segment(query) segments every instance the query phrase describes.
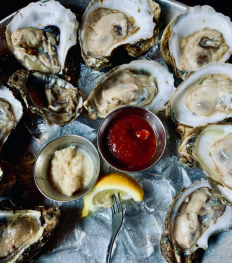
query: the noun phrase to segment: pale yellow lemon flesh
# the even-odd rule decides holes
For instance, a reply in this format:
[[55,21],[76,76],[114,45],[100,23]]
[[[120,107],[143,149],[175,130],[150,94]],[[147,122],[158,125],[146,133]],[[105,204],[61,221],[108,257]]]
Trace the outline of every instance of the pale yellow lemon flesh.
[[136,201],[142,201],[144,193],[141,187],[137,181],[129,175],[122,173],[111,173],[100,177],[97,182],[93,189],[84,197],[84,207],[82,211],[82,217],[86,217],[89,213],[95,211],[100,207],[104,207],[112,205],[111,199],[112,195],[119,193],[122,200],[123,199],[128,196],[132,198]]

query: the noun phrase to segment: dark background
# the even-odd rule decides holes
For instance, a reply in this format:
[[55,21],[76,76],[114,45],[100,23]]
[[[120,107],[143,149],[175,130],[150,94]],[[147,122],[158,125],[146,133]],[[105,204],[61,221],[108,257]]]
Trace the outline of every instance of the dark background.
[[[215,8],[217,12],[220,12],[228,16],[232,17],[232,0],[179,0],[179,2],[181,2],[185,4],[190,6],[199,5],[209,5]],[[26,6],[28,4],[34,0],[0,0],[0,4],[1,2],[0,13],[0,20],[9,15],[13,12],[16,11],[21,8]],[[114,1],[118,1],[116,0],[111,0]],[[33,1],[35,2],[37,1],[35,0]]]

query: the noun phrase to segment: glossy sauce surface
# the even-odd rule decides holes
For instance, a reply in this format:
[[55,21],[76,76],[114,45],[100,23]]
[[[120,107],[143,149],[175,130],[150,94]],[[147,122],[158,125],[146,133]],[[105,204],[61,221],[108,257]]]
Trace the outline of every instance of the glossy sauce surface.
[[147,163],[151,159],[155,152],[156,148],[156,137],[154,132],[152,128],[147,121],[137,116],[133,115],[127,115],[118,118],[111,124],[107,132],[107,144],[109,152],[116,161],[120,164],[122,164],[132,168],[134,167],[138,167]]

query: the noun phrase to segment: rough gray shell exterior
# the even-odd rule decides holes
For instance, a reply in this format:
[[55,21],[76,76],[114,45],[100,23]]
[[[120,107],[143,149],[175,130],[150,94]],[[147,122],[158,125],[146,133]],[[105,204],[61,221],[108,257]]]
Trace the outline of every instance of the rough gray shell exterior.
[[[27,108],[33,113],[37,114],[45,118],[46,121],[48,125],[51,125],[56,124],[60,126],[63,126],[75,120],[80,114],[82,110],[82,103],[83,101],[80,90],[77,89],[79,88],[74,88],[69,82],[68,85],[75,89],[77,101],[77,103],[75,111],[71,113],[69,113],[68,118],[67,120],[63,120],[62,116],[59,116],[59,112],[52,112],[53,119],[53,120],[49,119],[47,116],[49,112],[51,112],[50,110],[44,107],[40,106],[34,105],[30,97],[27,87],[27,82],[30,75],[36,71],[20,70],[18,70],[9,78],[8,83],[9,86],[15,88],[19,90]],[[45,75],[53,77],[53,75],[56,79],[60,79],[58,77],[54,75],[44,74]],[[66,82],[62,80],[63,82],[68,83]]]

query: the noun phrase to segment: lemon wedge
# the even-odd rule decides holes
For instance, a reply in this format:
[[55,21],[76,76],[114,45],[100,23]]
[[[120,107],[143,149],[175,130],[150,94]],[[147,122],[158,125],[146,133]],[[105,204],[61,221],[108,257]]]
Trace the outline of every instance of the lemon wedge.
[[95,211],[101,207],[108,207],[112,205],[112,198],[111,198],[113,194],[119,193],[122,200],[133,198],[136,201],[142,201],[144,193],[141,187],[137,181],[133,178],[126,174],[120,173],[111,173],[100,177],[96,184],[93,188],[84,198],[84,206],[81,217],[85,217],[91,212]]

